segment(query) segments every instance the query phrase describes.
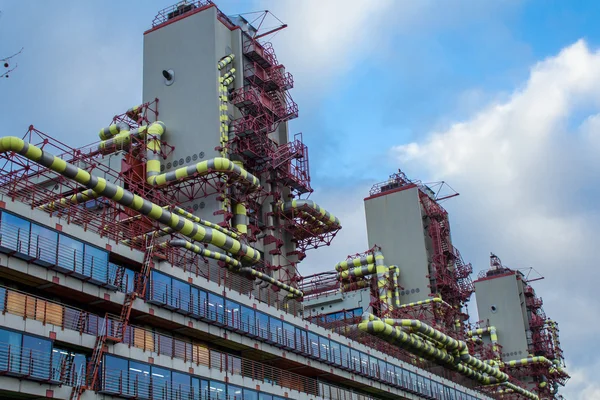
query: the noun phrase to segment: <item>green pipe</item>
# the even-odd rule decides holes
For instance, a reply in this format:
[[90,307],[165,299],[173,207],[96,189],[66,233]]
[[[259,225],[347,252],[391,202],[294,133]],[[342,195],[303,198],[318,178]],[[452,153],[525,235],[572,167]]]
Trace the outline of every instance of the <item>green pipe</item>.
[[[239,255],[243,261],[249,264],[254,264],[260,261],[260,252],[216,230],[202,226],[182,217],[176,215],[151,202],[100,177],[95,176],[39,148],[16,137],[5,137],[0,139],[0,153],[12,151],[19,154],[92,190],[99,195],[106,197],[126,207],[138,212],[171,228],[195,241],[211,244],[235,255]],[[164,129],[164,125],[160,123],[155,123],[148,127],[150,131],[154,125],[159,129]]]

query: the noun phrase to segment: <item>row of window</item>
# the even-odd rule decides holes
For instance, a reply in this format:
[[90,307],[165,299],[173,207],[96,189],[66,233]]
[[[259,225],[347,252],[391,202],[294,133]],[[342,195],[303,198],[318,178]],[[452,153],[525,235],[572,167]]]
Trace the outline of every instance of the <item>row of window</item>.
[[460,391],[443,385],[428,378],[402,368],[312,332],[302,327],[296,326],[231,300],[204,290],[196,286],[154,270],[151,275],[150,289],[147,293],[147,302],[158,305],[185,315],[236,331],[243,332],[247,335],[296,353],[387,383],[400,388],[442,400],[469,400],[477,398]]
[[53,269],[88,281],[93,284],[123,291],[129,291],[133,289],[134,279],[134,271],[110,262],[108,251],[86,243],[54,230],[22,218],[2,210],[0,214],[0,251],[9,253],[38,265]]
[[[236,330],[244,332],[259,339],[302,354],[378,380],[439,399],[469,399],[473,397],[460,392],[336,342],[257,311],[159,272],[153,270],[150,290],[147,297],[148,302],[158,304],[166,308]],[[0,251],[8,252],[34,263],[85,279],[95,284],[125,291],[133,290],[134,271],[109,262],[107,251],[9,213],[2,210],[0,214]]]
[[275,396],[262,392],[224,383],[220,381],[203,379],[196,376],[168,369],[154,365],[109,355],[105,355],[101,388],[101,392],[122,397],[129,397],[138,399],[169,400],[173,399],[182,400],[196,400],[200,399],[223,400],[286,400],[282,397]]
[[5,329],[0,329],[0,374],[23,377],[28,379],[73,385],[79,376],[85,376],[86,355],[55,347],[50,340]]

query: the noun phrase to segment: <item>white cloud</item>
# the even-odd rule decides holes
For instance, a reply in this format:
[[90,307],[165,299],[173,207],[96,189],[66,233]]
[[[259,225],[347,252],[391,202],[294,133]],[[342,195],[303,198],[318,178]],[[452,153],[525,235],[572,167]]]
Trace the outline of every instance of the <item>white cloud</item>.
[[[573,368],[574,380],[578,399],[600,399],[600,387],[575,383],[593,380],[582,368],[590,362],[587,344],[593,342],[595,330],[600,328],[600,323],[589,316],[600,307],[600,301],[594,296],[596,283],[600,277],[593,252],[597,246],[597,227],[600,221],[596,198],[600,181],[600,160],[597,156],[600,144],[600,52],[590,50],[584,41],[578,41],[555,56],[544,60],[532,67],[528,81],[505,101],[489,104],[465,120],[433,133],[421,142],[393,147],[391,154],[404,168],[422,173],[421,178],[448,181],[462,194],[460,198],[446,204],[452,219],[454,236],[464,256],[475,260],[477,269],[486,268],[488,251],[494,251],[509,265],[515,267],[533,267],[547,278],[534,284],[545,299],[546,312],[560,323],[565,355]],[[584,319],[589,329],[580,329]]]

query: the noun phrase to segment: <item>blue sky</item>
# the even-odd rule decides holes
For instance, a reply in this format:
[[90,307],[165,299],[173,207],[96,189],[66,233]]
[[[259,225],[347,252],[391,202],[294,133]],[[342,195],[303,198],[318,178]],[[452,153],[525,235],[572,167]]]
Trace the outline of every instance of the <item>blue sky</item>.
[[[596,314],[600,303],[594,295],[599,277],[592,249],[597,245],[600,210],[597,205],[600,164],[597,155],[600,148],[600,27],[597,22],[599,1],[483,1],[472,0],[424,1],[378,0],[365,7],[365,1],[222,0],[217,4],[229,15],[268,8],[290,26],[273,38],[278,57],[295,76],[296,87],[291,93],[300,106],[300,118],[291,122],[291,132],[302,132],[309,148],[315,200],[341,218],[344,228],[331,247],[311,252],[301,268],[304,273],[327,269],[348,254],[365,250],[366,242],[362,201],[371,185],[399,168],[424,181],[445,179],[462,195],[444,204],[451,213],[454,243],[477,270],[486,269],[490,250],[496,252],[510,267],[533,267],[547,278],[536,285],[545,301],[546,312],[559,321],[569,369],[573,377],[565,391],[569,399],[600,399],[600,387],[589,371],[600,367],[599,352],[588,347],[600,325],[595,319],[587,321],[584,330],[580,320]],[[30,124],[75,146],[95,141],[95,133],[117,113],[139,102],[141,95],[142,34],[158,10],[169,5],[169,1],[32,2],[0,1],[0,55],[26,48],[17,61],[20,67],[0,83],[0,119],[7,135],[23,134]]]

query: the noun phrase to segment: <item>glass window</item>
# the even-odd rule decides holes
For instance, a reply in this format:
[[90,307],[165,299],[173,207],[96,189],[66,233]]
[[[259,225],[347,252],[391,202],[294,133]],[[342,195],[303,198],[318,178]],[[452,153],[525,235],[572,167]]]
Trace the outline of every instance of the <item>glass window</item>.
[[309,332],[308,334],[309,348],[309,352],[312,356],[317,357],[319,357],[319,336],[313,333]]
[[122,358],[106,355],[104,359],[104,370],[102,386],[104,391],[117,394],[122,392],[124,393],[128,393],[128,360]]
[[235,302],[230,300],[226,300],[226,307],[225,311],[226,315],[226,324],[231,327],[238,329],[242,328],[241,327],[240,320],[241,316],[240,305]]
[[191,312],[189,308],[190,298],[190,285],[184,282],[177,279],[172,279],[172,296],[170,305],[175,308],[179,310]]
[[268,331],[269,327],[269,318],[266,314],[256,311],[256,315],[258,334],[257,336],[261,337],[265,339],[269,339]]
[[332,340],[330,343],[330,361],[338,365],[340,364],[340,344]]
[[327,361],[329,360],[330,350],[330,340],[324,337],[320,336],[319,339],[320,351],[319,355],[321,359]]
[[[22,334],[17,332],[3,329],[0,329],[0,371],[8,371],[10,365],[10,370],[17,372],[20,370],[20,358],[22,339]],[[10,359],[8,358],[10,353]]]
[[355,371],[360,372],[361,370],[361,353],[355,349],[351,349],[351,368]]
[[191,391],[191,378],[188,374],[172,371],[171,374],[172,388],[172,392],[171,399],[186,399],[190,397]]
[[[52,341],[38,337],[23,335],[23,345],[24,353],[22,358],[23,362],[22,369],[24,373],[37,378],[50,379],[52,348]],[[28,365],[24,365],[26,361]]]
[[264,393],[260,392],[258,396],[258,400],[274,400],[273,396],[269,394]]
[[211,293],[208,293],[208,316],[207,316],[210,320],[217,321],[224,324],[224,305],[223,298],[219,296],[215,295]]
[[385,380],[387,375],[387,364],[385,361],[381,360],[378,359],[378,370],[379,376],[380,378]]
[[42,226],[35,224],[31,224],[31,242],[29,250],[29,255],[40,261],[52,265],[56,264],[58,238],[58,234],[57,232]]
[[171,380],[171,372],[167,369],[154,366],[151,366],[152,378],[152,400],[160,400],[169,398],[169,394],[168,392]]
[[210,399],[213,400],[225,400],[226,398],[226,386],[224,383],[210,380],[212,381],[209,381],[209,385],[208,389],[210,394]]
[[351,367],[350,354],[350,350],[347,346],[343,345],[340,345],[340,351],[341,365],[344,367],[349,368]]
[[149,398],[150,390],[150,365],[130,360],[128,372],[129,378],[128,387],[126,393],[137,398],[141,398],[145,399]]
[[64,269],[84,275],[83,265],[84,255],[84,244],[65,235],[59,234],[58,261],[57,265]]
[[232,385],[228,385],[228,400],[242,400],[244,399],[243,395],[243,391],[241,387]]
[[283,325],[283,343],[287,348],[294,349],[295,347],[295,339],[294,326],[288,323],[284,322],[283,321],[282,327]]
[[149,292],[148,299],[162,304],[168,304],[168,300],[170,296],[171,287],[171,283],[172,279],[166,275],[163,274],[156,271],[152,271],[151,287]]
[[6,248],[25,254],[29,254],[30,226],[30,222],[8,213],[3,212],[0,220],[1,245]]
[[244,389],[243,392],[243,400],[258,400],[258,395],[256,391],[247,389]]
[[256,328],[255,313],[253,309],[245,306],[241,306],[241,327],[244,331],[252,334],[256,334]]
[[280,319],[276,317],[269,317],[269,326],[270,340],[276,343],[283,344],[283,335],[282,331],[283,331],[282,323],[281,319]]
[[108,282],[108,252],[93,246],[86,244],[84,246],[84,267],[83,265],[84,274],[102,282]]
[[296,349],[303,352],[308,352],[308,347],[307,332],[300,328],[295,327],[295,331],[296,345]]
[[369,357],[367,354],[360,352],[361,363],[360,367],[360,371],[364,374],[369,374]]

